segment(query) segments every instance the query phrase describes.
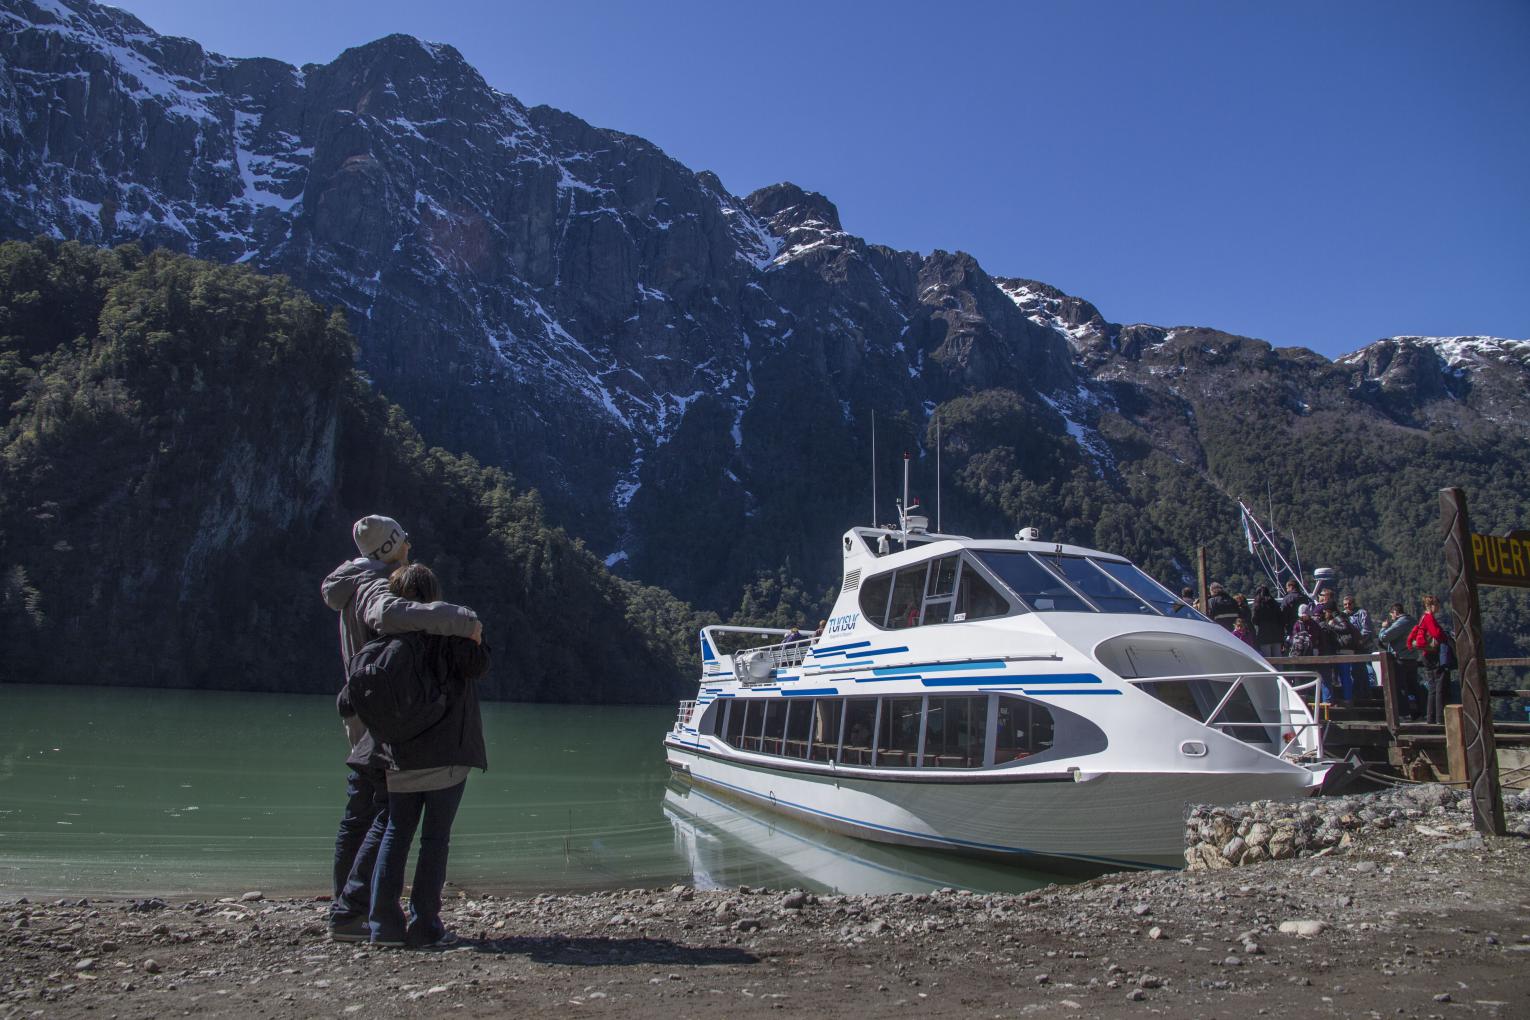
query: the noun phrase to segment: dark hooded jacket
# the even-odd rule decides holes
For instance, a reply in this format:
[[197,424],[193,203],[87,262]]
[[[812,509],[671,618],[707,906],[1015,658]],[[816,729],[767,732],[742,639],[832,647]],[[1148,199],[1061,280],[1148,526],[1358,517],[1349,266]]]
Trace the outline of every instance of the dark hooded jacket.
[[[414,770],[460,764],[486,770],[487,764],[476,681],[488,671],[490,660],[489,648],[464,638],[444,637],[415,632],[398,635],[394,639],[411,644],[434,682],[446,693],[446,712],[439,721],[415,737],[399,743],[376,743],[365,729],[346,762],[354,767]],[[345,687],[337,698],[337,707],[342,717],[351,720],[356,718]]]
[[[365,643],[377,635],[417,632],[465,638],[472,634],[478,618],[470,609],[444,602],[420,603],[398,597],[388,590],[388,578],[396,564],[359,557],[339,565],[321,582],[321,594],[326,604],[339,614],[339,637],[342,660],[342,681],[351,658]],[[358,720],[351,714],[346,716],[347,732],[355,755],[365,730]]]
[[1276,644],[1280,642],[1287,630],[1280,605],[1272,597],[1265,595],[1256,595],[1252,605],[1252,621],[1256,640],[1261,644]]

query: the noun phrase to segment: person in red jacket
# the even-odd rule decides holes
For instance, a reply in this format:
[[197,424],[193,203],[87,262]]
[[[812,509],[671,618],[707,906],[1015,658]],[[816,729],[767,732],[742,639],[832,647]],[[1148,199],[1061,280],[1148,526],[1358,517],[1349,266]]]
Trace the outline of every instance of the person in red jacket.
[[1449,635],[1440,622],[1440,603],[1434,595],[1426,594],[1422,596],[1423,612],[1407,639],[1406,648],[1420,651],[1422,661],[1429,674],[1426,722],[1437,725],[1443,721],[1443,707],[1450,699],[1450,674],[1454,663],[1453,644]]

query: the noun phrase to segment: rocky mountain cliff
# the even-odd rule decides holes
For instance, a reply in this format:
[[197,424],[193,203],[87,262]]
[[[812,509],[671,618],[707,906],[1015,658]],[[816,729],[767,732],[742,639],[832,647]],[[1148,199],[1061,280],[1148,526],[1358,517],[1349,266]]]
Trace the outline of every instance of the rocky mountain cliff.
[[689,170],[646,141],[496,92],[452,48],[394,35],[305,67],[209,54],[193,41],[160,36],[127,13],[77,0],[0,0],[0,237],[51,235],[105,245],[134,241],[285,274],[314,297],[344,309],[374,385],[405,408],[428,440],[504,468],[543,494],[550,517],[581,536],[616,569],[726,612],[747,580],[783,564],[812,589],[834,584],[836,533],[869,515],[871,417],[876,416],[884,519],[903,449],[916,451],[919,492],[933,489],[933,418],[942,420],[945,524],[972,533],[1042,522],[1057,536],[1110,545],[1178,581],[1194,544],[1211,543],[1229,575],[1245,569],[1228,500],[1245,492],[1276,501],[1311,550],[1399,595],[1438,575],[1432,489],[1455,481],[1490,492],[1486,512],[1520,514],[1530,487],[1522,439],[1530,423],[1530,341],[1392,337],[1339,360],[1204,328],[1112,324],[1092,304],[1037,281],[993,276],[964,253],[894,251],[845,232],[832,201],[787,183],[735,197],[714,174]]

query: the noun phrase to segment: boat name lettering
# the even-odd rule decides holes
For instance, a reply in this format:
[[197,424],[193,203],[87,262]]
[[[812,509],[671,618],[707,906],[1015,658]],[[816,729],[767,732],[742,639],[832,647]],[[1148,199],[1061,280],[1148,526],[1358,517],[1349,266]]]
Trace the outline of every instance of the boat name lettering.
[[832,634],[852,631],[855,627],[859,618],[859,613],[852,613],[831,618],[828,622],[826,633]]

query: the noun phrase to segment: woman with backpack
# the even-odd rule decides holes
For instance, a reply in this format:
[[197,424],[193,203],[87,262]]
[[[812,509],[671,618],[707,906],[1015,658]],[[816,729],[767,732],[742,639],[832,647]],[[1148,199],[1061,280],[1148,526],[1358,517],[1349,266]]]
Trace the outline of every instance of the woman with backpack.
[[1450,674],[1454,664],[1453,642],[1440,622],[1440,603],[1434,595],[1426,594],[1422,596],[1423,612],[1407,639],[1406,648],[1420,651],[1423,664],[1429,675],[1426,723],[1438,724],[1443,722],[1443,707],[1450,699]]
[[[1311,604],[1303,603],[1297,608],[1297,618],[1288,640],[1288,654],[1293,657],[1307,657],[1321,654],[1322,630],[1313,618]],[[1319,670],[1322,680],[1320,692],[1324,701],[1331,697],[1329,676],[1326,670]]]
[[[412,646],[415,665],[428,687],[439,692],[444,707],[438,720],[415,736],[384,745],[393,765],[386,775],[389,813],[373,877],[370,918],[371,944],[388,947],[442,946],[456,943],[456,936],[446,931],[440,917],[442,891],[445,881],[451,829],[471,768],[486,769],[486,755],[475,681],[488,671],[488,647],[463,638],[411,633],[394,637]],[[441,587],[434,573],[421,563],[398,568],[389,578],[389,589],[396,597],[431,604],[441,599]],[[406,862],[417,827],[421,836],[410,898],[410,916],[407,921],[400,905]]]

